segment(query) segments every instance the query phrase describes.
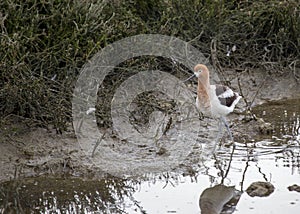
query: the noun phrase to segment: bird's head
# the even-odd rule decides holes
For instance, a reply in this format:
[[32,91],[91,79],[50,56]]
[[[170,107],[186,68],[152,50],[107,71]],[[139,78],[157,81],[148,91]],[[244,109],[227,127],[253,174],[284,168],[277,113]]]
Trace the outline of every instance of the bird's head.
[[197,64],[194,68],[194,72],[195,76],[199,78],[200,77],[205,78],[203,79],[208,79],[209,77],[209,72],[207,66],[202,64]]

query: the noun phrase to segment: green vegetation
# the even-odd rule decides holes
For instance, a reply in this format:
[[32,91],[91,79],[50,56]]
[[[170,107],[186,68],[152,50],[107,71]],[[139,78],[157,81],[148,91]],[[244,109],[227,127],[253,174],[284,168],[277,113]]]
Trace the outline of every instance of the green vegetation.
[[[126,37],[143,33],[155,33],[175,36],[191,43],[209,57],[214,66],[220,70],[227,67],[239,69],[252,68],[264,68],[275,72],[279,68],[283,68],[287,72],[299,73],[300,37],[300,8],[298,0],[285,1],[237,0],[223,1],[189,0],[185,1],[175,0],[130,0],[126,1],[58,0],[2,0],[0,4],[0,104],[0,114],[4,119],[11,115],[16,115],[23,118],[29,118],[31,122],[47,127],[52,124],[59,132],[63,131],[71,120],[71,101],[73,87],[82,65],[97,52],[108,44]],[[149,59],[157,62],[157,66],[168,63],[168,59]],[[236,50],[229,57],[225,55],[235,44]],[[137,66],[134,59],[126,64]],[[106,80],[108,85],[111,80]]]

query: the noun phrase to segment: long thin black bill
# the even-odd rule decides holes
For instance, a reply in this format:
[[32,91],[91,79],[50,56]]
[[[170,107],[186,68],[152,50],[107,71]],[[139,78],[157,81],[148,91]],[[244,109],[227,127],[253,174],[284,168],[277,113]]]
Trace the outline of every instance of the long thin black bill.
[[181,82],[185,82],[195,77],[195,74],[194,74],[187,79]]

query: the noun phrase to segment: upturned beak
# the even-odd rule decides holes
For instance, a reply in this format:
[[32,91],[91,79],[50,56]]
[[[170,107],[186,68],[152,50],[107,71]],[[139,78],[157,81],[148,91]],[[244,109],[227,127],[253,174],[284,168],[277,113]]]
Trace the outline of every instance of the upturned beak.
[[182,82],[185,82],[195,77],[197,75],[194,74],[187,79]]

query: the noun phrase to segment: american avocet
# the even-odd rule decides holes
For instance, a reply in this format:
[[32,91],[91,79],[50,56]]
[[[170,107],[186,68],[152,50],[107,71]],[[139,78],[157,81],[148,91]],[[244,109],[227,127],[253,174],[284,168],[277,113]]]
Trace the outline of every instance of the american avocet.
[[198,80],[196,104],[197,107],[203,114],[220,120],[219,125],[219,133],[221,132],[222,124],[223,123],[227,130],[231,140],[234,141],[230,130],[225,118],[225,116],[232,112],[239,101],[242,97],[237,93],[232,91],[229,87],[222,85],[210,85],[209,78],[209,70],[205,65],[201,64],[197,64],[194,68],[194,73]]

